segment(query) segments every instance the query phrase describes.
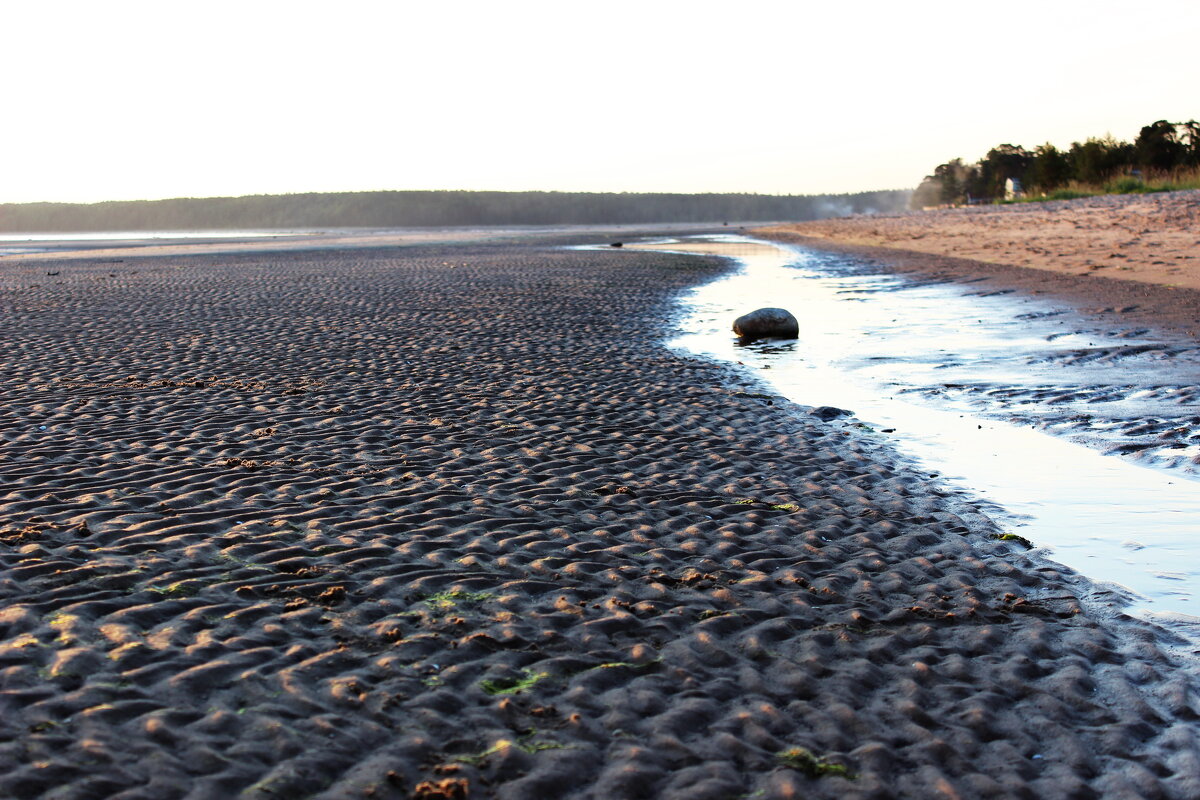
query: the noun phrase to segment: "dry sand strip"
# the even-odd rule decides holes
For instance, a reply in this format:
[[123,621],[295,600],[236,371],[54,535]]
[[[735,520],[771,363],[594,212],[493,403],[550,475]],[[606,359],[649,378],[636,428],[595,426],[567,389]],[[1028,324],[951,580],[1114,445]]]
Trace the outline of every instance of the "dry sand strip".
[[824,239],[845,244],[890,248],[1028,268],[1068,275],[1099,276],[1200,291],[1200,190],[1143,195],[1112,195],[1063,201],[945,209],[889,215],[858,216],[778,226],[772,230],[817,240]]
[[1170,660],[1154,628],[1089,610],[1087,583],[1027,558],[1018,544],[988,538],[996,529],[887,451],[746,385],[726,369],[664,350],[674,294],[727,268],[720,260],[685,255],[484,245],[139,259],[134,265],[61,260],[60,275],[35,281],[6,262],[0,275],[0,798],[673,798],[1200,797],[1200,721],[1193,679]]

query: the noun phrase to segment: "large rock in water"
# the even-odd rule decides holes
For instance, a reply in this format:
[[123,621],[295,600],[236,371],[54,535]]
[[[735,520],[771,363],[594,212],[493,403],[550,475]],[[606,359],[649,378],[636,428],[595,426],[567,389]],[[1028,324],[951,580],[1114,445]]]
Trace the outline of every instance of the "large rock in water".
[[781,308],[761,308],[737,318],[733,324],[733,331],[744,340],[751,340],[763,338],[778,338],[793,339],[798,338],[798,321],[790,312]]

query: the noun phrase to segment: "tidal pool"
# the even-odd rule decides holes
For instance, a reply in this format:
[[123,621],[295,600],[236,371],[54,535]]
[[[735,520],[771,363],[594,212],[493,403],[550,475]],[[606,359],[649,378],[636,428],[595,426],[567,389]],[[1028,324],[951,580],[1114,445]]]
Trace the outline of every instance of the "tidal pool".
[[[1200,639],[1200,482],[1194,479],[1195,421],[1200,421],[1193,386],[1179,374],[1198,372],[1195,354],[1156,346],[1149,331],[1088,332],[1077,314],[1048,300],[904,278],[852,257],[731,236],[629,243],[626,247],[713,253],[738,259],[738,271],[692,291],[684,300],[683,335],[668,344],[688,352],[742,365],[794,403],[849,409],[854,416],[831,422],[886,439],[895,449],[959,491],[978,499],[1002,528],[1032,540],[1039,554],[1079,571],[1094,581],[1124,587],[1129,597],[1128,612],[1151,617],[1195,641]],[[740,345],[729,328],[735,316],[765,305],[789,308],[800,321],[800,339]],[[1122,450],[1147,419],[1173,436],[1155,438],[1159,446]],[[1104,453],[1148,451],[1161,456],[1138,463]],[[1126,358],[1081,357],[1128,351]]]

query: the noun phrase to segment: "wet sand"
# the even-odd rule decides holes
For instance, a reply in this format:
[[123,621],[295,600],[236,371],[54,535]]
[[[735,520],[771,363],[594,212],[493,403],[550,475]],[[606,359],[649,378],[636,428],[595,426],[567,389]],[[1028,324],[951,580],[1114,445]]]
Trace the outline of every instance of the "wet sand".
[[429,245],[56,261],[52,270],[12,258],[0,262],[0,338],[5,347],[0,418],[0,797],[597,797],[1194,797],[1200,795],[1200,715],[1193,674],[1165,652],[1161,630],[1104,611],[1083,579],[1030,560],[978,511],[955,503],[885,446],[766,396],[739,374],[667,351],[677,293],[728,270],[725,260],[677,254],[560,250],[536,242]]

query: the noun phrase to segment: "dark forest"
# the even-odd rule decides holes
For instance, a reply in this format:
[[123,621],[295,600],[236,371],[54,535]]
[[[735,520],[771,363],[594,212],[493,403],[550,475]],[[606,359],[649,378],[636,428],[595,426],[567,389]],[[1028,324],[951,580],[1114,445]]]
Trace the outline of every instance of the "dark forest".
[[904,189],[835,195],[806,195],[412,191],[387,191],[102,202],[91,204],[57,203],[0,204],[0,232],[299,229],[347,227],[381,228],[459,226],[653,223],[660,222],[710,223],[714,222],[797,221],[861,213],[887,213],[905,208],[910,192]]

